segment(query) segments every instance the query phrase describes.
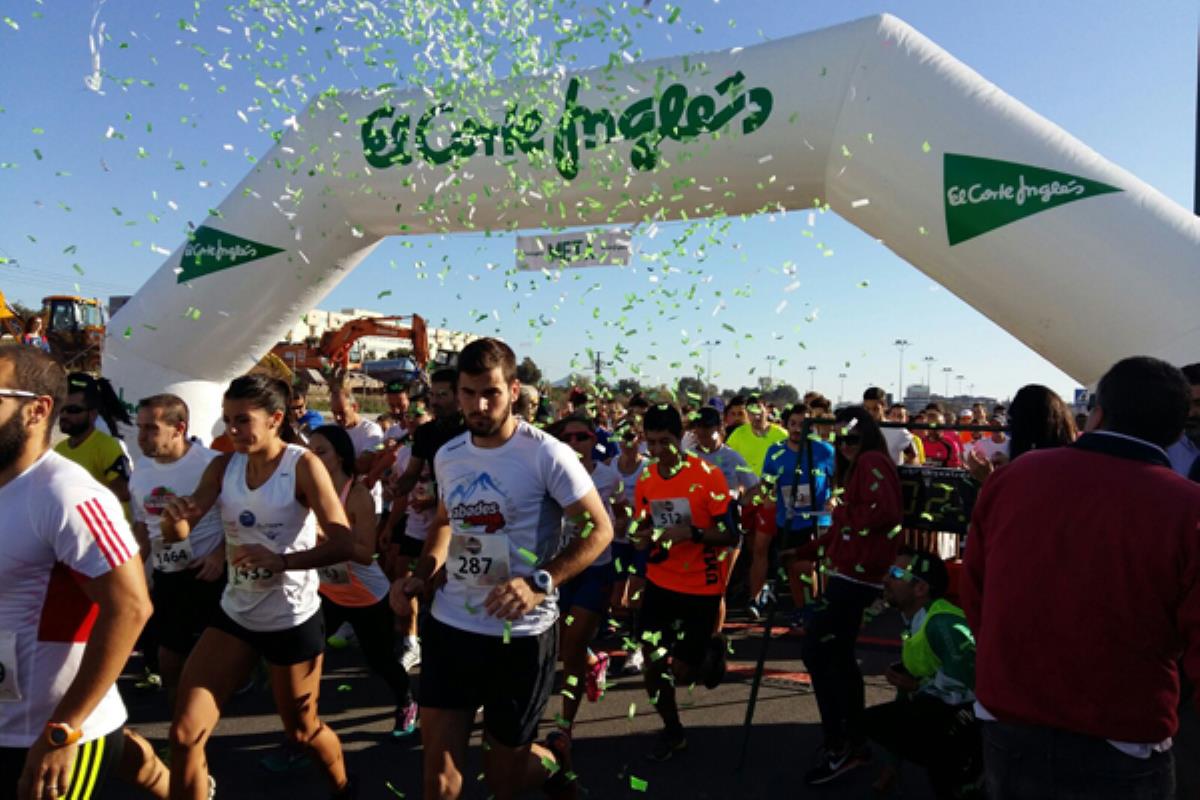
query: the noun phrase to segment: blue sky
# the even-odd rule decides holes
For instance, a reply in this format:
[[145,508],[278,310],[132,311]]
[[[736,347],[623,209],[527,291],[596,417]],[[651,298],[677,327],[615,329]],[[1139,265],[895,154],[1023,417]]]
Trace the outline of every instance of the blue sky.
[[[827,259],[802,235],[806,213],[732,223],[717,246],[670,260],[679,272],[653,275],[645,266],[570,271],[557,282],[523,274],[510,292],[502,272],[512,264],[512,236],[389,239],[321,304],[325,308],[361,307],[393,313],[419,312],[438,325],[503,336],[556,380],[590,347],[609,355],[619,346],[629,351],[616,374],[630,374],[633,363],[650,379],[694,372],[708,360],[702,341],[722,341],[711,352],[717,384],[738,387],[766,373],[837,397],[843,371],[847,397],[873,383],[894,389],[899,363],[893,339],[906,338],[905,383],[924,382],[926,356],[933,356],[934,390],[946,388],[942,369],[950,365],[977,393],[1008,397],[1024,382],[1042,382],[1069,397],[1074,381],[857,229],[828,213],[817,220],[818,239],[837,254]],[[221,4],[155,3],[130,0],[54,5],[10,0],[1,14],[0,43],[7,57],[0,78],[0,255],[0,290],[31,305],[45,293],[80,290],[101,296],[133,292],[183,239],[188,220],[199,224],[267,149],[289,111],[270,105],[255,77],[271,83],[292,73],[312,74],[315,87],[374,85],[390,78],[360,63],[351,70],[334,54],[331,31],[267,38],[256,53]],[[1195,117],[1197,7],[1192,2],[1086,4],[1031,2],[977,3],[775,2],[687,0],[675,25],[646,20],[633,41],[646,58],[749,45],[886,11],[900,16],[1001,88],[1178,202],[1191,207]],[[103,95],[84,87],[93,65],[87,37],[103,24],[107,38],[100,49]],[[658,250],[687,226],[673,222],[636,246]],[[603,60],[609,51],[599,44],[582,50],[580,65]],[[643,300],[617,322],[629,295]],[[687,242],[691,252],[707,237],[703,230]],[[650,10],[667,17],[667,4],[652,0]],[[226,46],[234,53],[223,65],[218,58]],[[801,289],[782,292],[796,278]]]

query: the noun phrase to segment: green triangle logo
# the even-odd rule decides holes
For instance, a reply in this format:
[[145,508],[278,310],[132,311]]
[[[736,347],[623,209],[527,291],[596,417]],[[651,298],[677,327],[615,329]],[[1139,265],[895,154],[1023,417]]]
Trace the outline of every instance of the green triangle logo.
[[181,269],[176,282],[181,283],[280,253],[283,249],[259,243],[202,225],[192,233],[185,247],[181,261]]
[[944,204],[949,246],[955,245],[1029,216],[1092,196],[1123,191],[1116,187],[1070,174],[1019,163],[950,153],[944,153]]

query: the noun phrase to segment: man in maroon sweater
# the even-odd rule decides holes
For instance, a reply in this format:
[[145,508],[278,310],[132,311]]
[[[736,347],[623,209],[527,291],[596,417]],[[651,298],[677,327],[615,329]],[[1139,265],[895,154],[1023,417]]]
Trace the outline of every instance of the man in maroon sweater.
[[977,642],[976,714],[983,722],[988,795],[992,800],[1058,798],[1174,798],[1172,739],[1178,729],[1179,657],[1191,678],[1200,678],[1200,487],[1171,471],[1164,448],[1179,438],[1188,412],[1189,387],[1180,370],[1156,359],[1141,357],[1119,361],[1101,380],[1085,434],[1072,446],[1026,453],[990,476],[975,507],[958,591]]

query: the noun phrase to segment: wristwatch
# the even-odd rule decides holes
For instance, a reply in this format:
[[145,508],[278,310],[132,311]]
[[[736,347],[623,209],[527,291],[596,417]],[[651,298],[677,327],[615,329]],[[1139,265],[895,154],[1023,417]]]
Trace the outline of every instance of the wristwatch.
[[545,594],[549,594],[553,588],[553,580],[551,574],[544,570],[538,569],[533,572],[530,577],[531,582],[536,591]]
[[48,722],[46,726],[46,738],[51,747],[59,748],[71,745],[77,742],[82,736],[82,730],[71,727],[68,723]]

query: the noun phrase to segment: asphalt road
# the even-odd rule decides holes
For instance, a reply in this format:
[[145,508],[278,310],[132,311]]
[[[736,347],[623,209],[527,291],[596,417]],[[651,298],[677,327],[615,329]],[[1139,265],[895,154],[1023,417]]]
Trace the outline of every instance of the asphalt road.
[[[599,703],[583,703],[576,728],[573,764],[591,800],[662,798],[765,800],[769,798],[881,798],[870,788],[881,767],[878,750],[874,761],[831,785],[814,790],[801,782],[820,742],[817,710],[799,655],[800,638],[778,627],[768,649],[767,672],[758,700],[745,763],[738,768],[751,678],[762,639],[761,627],[737,626],[731,637],[734,651],[727,680],[716,689],[681,693],[682,718],[688,734],[688,749],[667,763],[655,764],[645,758],[660,725],[639,678],[616,677]],[[394,741],[389,736],[393,710],[383,683],[366,672],[354,647],[328,654],[320,704],[322,717],[342,738],[350,770],[359,777],[364,800],[420,797],[420,736]],[[281,741],[280,727],[267,690],[257,690],[233,698],[209,747],[209,763],[218,783],[218,798],[306,800],[329,797],[318,770],[310,768],[280,775],[267,772],[257,762]],[[867,683],[867,705],[888,701],[895,695],[880,676],[884,668],[898,657],[898,616],[888,611],[864,630],[859,651]],[[137,692],[131,676],[121,682],[133,726],[158,745],[164,743],[167,729],[163,694]],[[1189,714],[1177,745],[1181,798],[1197,796],[1200,741],[1194,715]],[[890,797],[914,800],[933,797],[922,769],[909,764],[902,767],[900,784]],[[481,798],[489,796],[480,778],[479,728],[474,731],[466,797]],[[542,731],[548,731],[560,702],[552,698]],[[135,794],[119,787],[110,797],[133,798]]]

